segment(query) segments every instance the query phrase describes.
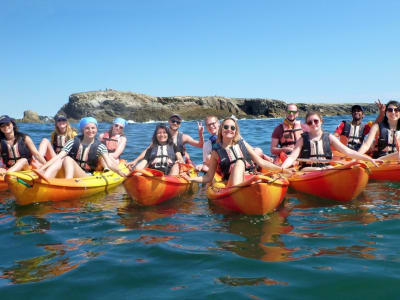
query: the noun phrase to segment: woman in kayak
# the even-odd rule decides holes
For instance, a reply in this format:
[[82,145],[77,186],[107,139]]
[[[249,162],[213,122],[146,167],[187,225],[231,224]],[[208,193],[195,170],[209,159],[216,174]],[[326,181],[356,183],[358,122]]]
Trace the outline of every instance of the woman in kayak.
[[4,173],[7,171],[18,171],[28,169],[33,157],[37,159],[40,163],[44,163],[47,161],[39,153],[31,138],[27,135],[19,131],[14,119],[13,119],[6,115],[0,116],[0,151],[3,164],[3,168],[0,168],[0,173]]
[[[173,175],[179,175],[179,166],[178,162],[184,162],[182,156],[177,147],[173,142],[172,136],[167,126],[163,124],[157,125],[153,134],[151,146],[146,150],[144,158],[135,165],[135,170],[140,170],[146,168],[146,167],[162,171],[166,174]],[[132,161],[128,166],[133,164]]]
[[372,156],[375,158],[378,158],[382,160],[388,160],[395,159],[400,160],[399,144],[400,142],[400,103],[396,101],[389,101],[385,107],[384,105],[385,116],[381,123],[375,123],[372,127],[370,131],[367,139],[358,151],[358,152],[364,154],[372,147],[370,146],[374,144]]
[[206,175],[201,177],[190,177],[186,175],[182,175],[188,180],[203,183],[208,183],[214,178],[215,172],[219,173],[227,182],[227,186],[232,186],[242,183],[245,179],[246,172],[255,172],[255,164],[264,168],[275,171],[283,171],[283,169],[266,160],[262,159],[247,142],[242,139],[237,121],[232,118],[228,118],[223,120],[219,128],[218,133],[217,141],[212,147],[211,157],[209,163],[209,169]]
[[368,156],[359,153],[349,148],[341,143],[338,138],[331,134],[322,130],[322,126],[323,120],[321,115],[317,112],[308,112],[306,116],[306,123],[309,127],[309,131],[302,134],[300,139],[296,143],[294,149],[284,162],[283,161],[282,168],[287,168],[291,166],[297,158],[303,159],[300,162],[300,167],[304,170],[313,170],[331,166],[329,165],[329,161],[332,157],[331,145],[338,151],[351,158],[370,161],[376,165],[375,160]]
[[77,134],[76,130],[71,127],[66,117],[62,115],[55,116],[55,125],[54,130],[51,134],[50,142],[47,138],[43,138],[39,146],[39,153],[47,159],[45,160],[49,160],[56,156],[63,148],[66,142],[74,138]]
[[127,139],[124,133],[124,128],[126,125],[126,121],[122,118],[115,118],[112,125],[109,130],[99,135],[99,139],[106,147],[108,151],[110,158],[114,160],[118,165],[120,156],[123,152],[126,146]]
[[58,155],[54,157],[38,170],[41,171],[45,171],[44,177],[55,177],[62,165],[64,169],[65,178],[89,177],[97,168],[100,156],[103,159],[108,168],[119,174],[121,176],[126,176],[110,158],[107,151],[106,146],[96,139],[97,129],[97,120],[91,117],[86,117],[81,119],[79,127],[80,127],[81,134],[68,141]]

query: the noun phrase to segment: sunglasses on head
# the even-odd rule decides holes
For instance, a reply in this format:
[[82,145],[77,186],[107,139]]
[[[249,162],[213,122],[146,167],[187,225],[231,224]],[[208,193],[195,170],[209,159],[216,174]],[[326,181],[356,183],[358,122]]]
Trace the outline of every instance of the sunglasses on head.
[[292,114],[290,113],[296,114],[297,112],[297,110],[289,110],[288,109],[287,114]]
[[235,131],[236,129],[236,127],[232,125],[231,126],[227,125],[225,125],[222,127],[226,130],[230,129],[231,131]]
[[180,123],[181,125],[181,121],[174,119],[170,120],[171,123],[174,123],[179,125]]
[[391,108],[387,108],[387,112],[396,112],[396,113],[400,111],[400,109],[396,107],[397,108],[395,108],[389,107]]
[[314,122],[315,125],[318,125],[320,121],[319,119],[312,119],[314,120],[309,120],[307,121],[307,125],[311,126]]

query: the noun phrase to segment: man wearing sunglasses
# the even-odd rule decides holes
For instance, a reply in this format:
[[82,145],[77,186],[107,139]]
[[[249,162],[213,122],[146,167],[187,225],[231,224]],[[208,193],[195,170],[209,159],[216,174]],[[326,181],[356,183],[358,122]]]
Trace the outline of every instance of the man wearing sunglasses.
[[212,146],[216,141],[220,123],[217,117],[213,115],[212,115],[205,117],[205,122],[206,128],[210,135],[209,139],[204,143],[203,148],[203,163],[199,165],[195,166],[198,171],[208,172],[208,166],[211,156]]
[[[282,151],[285,154],[290,154],[294,148],[296,141],[300,139],[302,133],[308,130],[307,124],[303,124],[297,120],[298,114],[298,109],[296,104],[289,104],[287,107],[286,117],[283,122],[277,126],[274,130],[272,134],[271,145],[271,154],[279,157]],[[280,161],[275,161],[278,163]]]
[[[365,137],[369,132],[373,124],[372,120],[366,124],[363,124],[362,121],[365,115],[363,109],[360,105],[353,105],[351,109],[352,118],[352,122],[342,121],[336,129],[334,135],[338,137],[343,144],[352,149],[358,151],[363,143]],[[383,119],[384,115],[384,110],[382,114],[382,106],[379,99],[377,103],[380,113],[374,123],[379,123]]]

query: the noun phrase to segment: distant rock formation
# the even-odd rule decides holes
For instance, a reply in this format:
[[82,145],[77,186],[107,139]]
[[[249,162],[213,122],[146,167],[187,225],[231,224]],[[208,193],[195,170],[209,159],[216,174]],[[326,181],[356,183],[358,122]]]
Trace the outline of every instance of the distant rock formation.
[[25,112],[24,110],[24,115],[22,119],[18,121],[21,121],[19,122],[32,123],[48,123],[53,121],[53,118],[52,118],[45,116],[41,116],[37,114],[39,113],[34,112],[31,110],[26,110]]
[[[64,114],[69,118],[76,120],[86,116],[93,116],[99,121],[104,121],[109,122],[117,116],[130,120],[141,122],[153,120],[167,120],[170,115],[174,113],[178,113],[186,120],[195,120],[202,119],[206,116],[212,114],[221,118],[233,115],[239,118],[266,118],[281,117],[285,116],[287,103],[281,100],[267,99],[239,98],[231,98],[215,96],[205,97],[188,96],[166,97],[157,97],[141,94],[111,90],[105,90],[72,94],[69,98],[69,102],[62,107],[58,113]],[[323,115],[335,115],[350,114],[352,104],[312,104],[298,103],[300,116],[304,116],[308,110],[320,111]],[[378,108],[373,104],[361,104],[364,108],[365,113],[376,113]]]

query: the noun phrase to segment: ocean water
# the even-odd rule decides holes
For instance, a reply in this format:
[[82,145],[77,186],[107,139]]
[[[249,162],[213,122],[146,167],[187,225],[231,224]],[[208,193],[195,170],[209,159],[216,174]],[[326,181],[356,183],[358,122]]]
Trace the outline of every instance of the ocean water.
[[[284,207],[266,216],[248,216],[221,211],[209,204],[203,187],[198,193],[154,207],[144,208],[136,206],[128,197],[121,186],[109,193],[72,201],[17,206],[9,192],[0,192],[0,299],[253,299],[400,299],[400,238],[399,183],[371,182],[357,199],[347,204],[337,204],[293,192],[287,194]],[[281,119],[239,120],[242,135],[251,145],[260,147],[268,154],[271,132]],[[128,145],[123,158],[134,159],[150,141],[156,123],[135,123],[127,126]],[[49,137],[52,126],[41,124],[19,124],[22,131],[29,133],[37,145],[43,137]],[[324,129],[332,132],[338,123],[350,116],[325,117]],[[196,122],[183,122],[182,130],[197,139]],[[188,150],[194,162],[201,163],[201,150],[188,146]],[[110,124],[100,124],[100,131],[105,130]]]

